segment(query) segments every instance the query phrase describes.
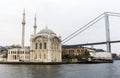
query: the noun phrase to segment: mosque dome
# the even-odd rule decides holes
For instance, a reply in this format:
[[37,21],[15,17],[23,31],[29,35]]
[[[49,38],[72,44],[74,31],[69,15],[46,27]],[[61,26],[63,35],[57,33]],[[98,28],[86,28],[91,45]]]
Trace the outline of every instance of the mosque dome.
[[38,34],[54,34],[55,36],[55,34],[52,30],[47,28],[47,25],[46,28],[41,30],[40,31]]

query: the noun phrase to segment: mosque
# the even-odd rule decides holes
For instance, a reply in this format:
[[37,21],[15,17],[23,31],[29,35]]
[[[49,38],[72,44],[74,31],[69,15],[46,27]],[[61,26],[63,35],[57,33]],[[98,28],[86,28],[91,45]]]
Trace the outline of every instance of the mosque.
[[25,30],[25,23],[26,25],[25,18],[25,10],[23,13],[22,29],[22,47],[20,48],[12,48],[8,50],[8,54],[7,61],[10,62],[21,62],[19,61],[28,62],[60,62],[62,61],[62,57],[61,54],[62,56],[61,40],[61,36],[57,36],[56,33],[55,33],[50,29],[48,29],[47,25],[46,28],[41,30],[37,33],[36,32],[37,27],[36,22],[36,17],[35,15],[34,22],[34,27],[33,25],[34,31],[34,35],[33,33],[30,37],[30,48],[24,46]]

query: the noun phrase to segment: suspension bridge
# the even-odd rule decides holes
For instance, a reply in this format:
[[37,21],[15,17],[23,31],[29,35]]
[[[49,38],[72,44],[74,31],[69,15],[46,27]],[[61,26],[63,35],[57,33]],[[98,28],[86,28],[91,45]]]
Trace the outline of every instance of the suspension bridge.
[[107,50],[107,52],[111,52],[111,43],[119,43],[120,41],[120,40],[112,41],[110,39],[110,33],[109,20],[109,16],[120,17],[120,13],[109,12],[105,12],[103,13],[92,20],[88,23],[77,30],[73,32],[73,33],[69,35],[65,38],[62,40],[62,44],[64,44],[69,41],[73,39],[75,37],[83,32],[94,25],[94,24],[98,22],[104,18],[105,20],[105,26],[106,36],[106,40],[103,42],[88,43],[83,44],[79,44],[69,45],[72,46],[79,47],[83,46],[92,45],[97,45],[106,44]]

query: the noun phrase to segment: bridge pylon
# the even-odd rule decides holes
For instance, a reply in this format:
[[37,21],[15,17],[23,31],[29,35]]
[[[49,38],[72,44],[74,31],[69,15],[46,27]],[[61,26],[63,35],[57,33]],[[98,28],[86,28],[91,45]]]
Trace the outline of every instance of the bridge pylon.
[[109,21],[109,14],[108,16],[107,12],[105,12],[105,22],[106,34],[106,42],[107,48],[107,52],[111,52],[111,47],[110,38],[110,34]]

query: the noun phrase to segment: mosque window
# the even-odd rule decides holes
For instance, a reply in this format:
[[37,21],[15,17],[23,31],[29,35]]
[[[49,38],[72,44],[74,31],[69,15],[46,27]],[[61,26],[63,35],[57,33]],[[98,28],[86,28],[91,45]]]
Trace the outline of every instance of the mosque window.
[[15,58],[16,61],[16,55],[14,56]]
[[46,49],[46,43],[44,43],[44,49]]
[[42,49],[42,43],[39,44],[39,49]]
[[37,49],[37,42],[35,45],[35,49]]

